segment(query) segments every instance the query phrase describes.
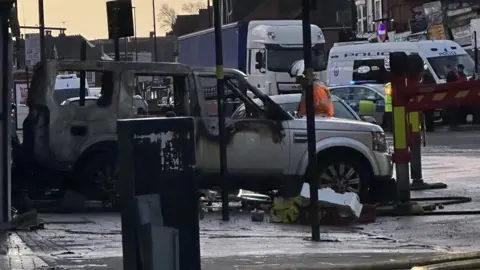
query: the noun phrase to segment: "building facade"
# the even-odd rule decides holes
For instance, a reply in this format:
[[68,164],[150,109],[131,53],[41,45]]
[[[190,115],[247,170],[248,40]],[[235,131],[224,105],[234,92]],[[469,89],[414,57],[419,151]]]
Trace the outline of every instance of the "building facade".
[[450,39],[455,41],[462,46],[470,46],[472,42],[472,33],[470,25],[471,20],[480,17],[480,0],[459,0],[437,1],[413,0],[356,0],[355,4],[357,9],[357,27],[359,36],[371,39],[377,38],[379,25],[383,23],[388,30],[389,36],[389,41],[415,40],[422,39]]

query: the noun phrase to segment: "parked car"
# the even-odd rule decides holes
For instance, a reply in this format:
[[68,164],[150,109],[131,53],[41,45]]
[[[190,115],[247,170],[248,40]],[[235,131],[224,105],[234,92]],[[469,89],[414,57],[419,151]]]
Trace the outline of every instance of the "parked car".
[[[336,96],[332,96],[332,99],[334,107],[334,117],[339,118],[351,120],[365,121],[373,124],[377,124],[374,118],[370,116],[365,116],[361,117],[349,106],[342,100]],[[269,96],[273,101],[278,104],[286,111],[293,115],[295,115],[299,105],[301,97],[301,94],[284,94],[286,95],[281,95]],[[245,111],[245,106],[240,106],[235,112],[232,116],[232,118],[237,118],[241,116]],[[258,99],[253,99],[255,103],[259,104],[259,106],[263,106],[261,100],[257,98]]]
[[[361,85],[357,85],[335,86],[329,87],[331,94],[336,96],[344,100],[355,112],[359,113],[359,102],[362,100],[368,100],[374,102],[376,106],[375,112],[370,116],[374,117],[376,121],[379,125],[383,125],[384,123],[385,101],[384,103],[385,91],[383,84],[363,84]],[[365,115],[359,114],[361,116]]]

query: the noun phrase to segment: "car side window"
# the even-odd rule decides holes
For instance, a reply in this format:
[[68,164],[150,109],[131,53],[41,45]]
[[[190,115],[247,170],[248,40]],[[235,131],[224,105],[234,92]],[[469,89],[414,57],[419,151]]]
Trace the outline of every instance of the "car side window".
[[366,87],[351,87],[350,90],[350,96],[349,100],[354,100],[356,101],[369,99],[370,97],[374,96],[375,92],[372,90]]
[[339,87],[341,88],[336,88],[330,89],[331,94],[332,94],[344,100],[348,98],[349,94],[349,89],[346,87]]
[[[225,117],[246,118],[258,118],[261,114],[261,110],[250,105],[253,102],[246,96],[247,86],[243,84],[235,78],[226,76],[225,81],[224,109]],[[208,117],[209,116],[218,116],[216,77],[206,76],[199,76],[198,79],[204,93],[205,102],[204,109]],[[239,111],[243,109],[243,113]]]

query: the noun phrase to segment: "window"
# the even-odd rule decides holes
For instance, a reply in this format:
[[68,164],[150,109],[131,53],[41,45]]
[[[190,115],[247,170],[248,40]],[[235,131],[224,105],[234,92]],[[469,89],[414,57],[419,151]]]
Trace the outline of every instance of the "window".
[[372,90],[366,87],[351,87],[350,94],[351,98],[348,100],[354,100],[356,101],[370,99],[379,99],[379,96]]
[[359,33],[363,33],[368,31],[367,26],[368,25],[367,20],[366,4],[362,4],[357,6],[357,30]]
[[379,20],[382,19],[382,4],[381,0],[375,0],[374,5],[374,18],[375,20]]
[[445,79],[446,75],[449,72],[447,71],[456,68],[461,63],[464,67],[464,71],[467,76],[472,76],[474,71],[474,67],[475,65],[472,59],[467,53],[463,55],[453,55],[433,57],[428,58],[428,62],[432,67],[436,74],[440,79]]
[[136,85],[135,94],[131,102],[131,107],[138,108],[140,107],[148,109],[148,114],[163,116],[170,112],[174,113],[176,116],[191,115],[191,107],[189,88],[189,77],[183,75],[173,76],[165,74],[145,74],[135,74],[134,85]]
[[336,96],[340,98],[345,100],[348,99],[349,95],[349,88],[345,87],[341,87],[343,88],[338,88],[330,89],[331,94]]
[[[334,117],[352,120],[358,120],[357,118],[351,111],[346,104],[335,98],[333,102],[334,108]],[[284,110],[290,113],[293,112],[297,112],[301,96],[299,94],[297,102],[293,102],[289,101],[284,103],[278,103]],[[241,105],[231,118],[236,118],[236,119],[245,117],[245,106]],[[255,98],[255,103],[259,105],[263,110],[263,105],[261,101]]]
[[356,116],[348,109],[344,103],[338,100],[334,100],[336,101],[333,101],[334,109],[334,117],[339,118],[351,120],[358,120]]
[[362,20],[358,20],[357,23],[357,30],[359,33],[363,33],[364,32],[363,27],[363,22]]
[[[241,118],[245,117],[252,118],[258,118],[261,112],[258,106],[254,105],[252,100],[246,96],[247,86],[240,83],[237,79],[229,77],[225,77],[224,113],[225,117],[232,117]],[[199,76],[199,81],[203,90],[204,97],[205,99],[204,110],[207,116],[218,116],[217,96],[216,77]]]
[[[80,94],[82,71],[67,70],[63,70],[58,72],[55,81],[55,90],[53,94],[56,102],[58,102],[58,104],[62,104],[65,100],[79,97]],[[104,95],[99,105],[100,106],[109,106],[112,101],[113,93],[114,77],[113,72],[109,71],[84,71],[85,77],[85,96],[89,96],[89,84],[88,80],[94,78],[100,78],[103,87],[100,88],[100,94]]]
[[[267,69],[271,71],[282,72],[287,72],[291,65],[296,61],[304,58],[303,53],[303,47],[283,47],[279,45],[267,44]],[[315,71],[321,71],[326,69],[325,52],[324,44],[316,44],[312,49],[312,64]]]
[[[79,106],[79,100],[80,99],[76,98],[72,100],[65,100],[61,105],[63,106],[68,105]],[[94,106],[97,104],[97,99],[86,99],[85,102],[85,107]]]
[[386,65],[385,59],[377,59],[355,60],[353,66],[352,81],[356,83],[373,83],[384,84],[388,82],[388,73]]

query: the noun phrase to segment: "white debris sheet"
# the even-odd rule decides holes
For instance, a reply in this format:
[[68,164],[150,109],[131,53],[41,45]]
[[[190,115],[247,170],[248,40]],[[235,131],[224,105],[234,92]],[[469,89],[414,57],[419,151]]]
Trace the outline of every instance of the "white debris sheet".
[[[345,217],[354,215],[357,218],[359,218],[362,211],[363,206],[360,202],[360,200],[357,194],[351,192],[343,193],[344,194],[337,193],[330,188],[323,188],[318,190],[319,206],[334,206],[338,208],[340,214]],[[301,191],[300,196],[306,198],[310,199],[310,187],[308,183],[304,183]]]

